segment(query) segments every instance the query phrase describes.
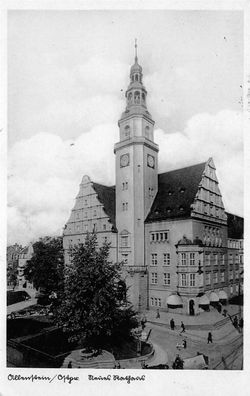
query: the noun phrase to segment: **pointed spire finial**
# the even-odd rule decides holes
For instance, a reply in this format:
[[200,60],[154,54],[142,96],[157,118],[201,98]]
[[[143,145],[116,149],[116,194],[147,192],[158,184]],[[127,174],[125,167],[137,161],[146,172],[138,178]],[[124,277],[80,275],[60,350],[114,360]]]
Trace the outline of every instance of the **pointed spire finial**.
[[135,62],[139,61],[138,60],[137,53],[137,38],[135,38]]

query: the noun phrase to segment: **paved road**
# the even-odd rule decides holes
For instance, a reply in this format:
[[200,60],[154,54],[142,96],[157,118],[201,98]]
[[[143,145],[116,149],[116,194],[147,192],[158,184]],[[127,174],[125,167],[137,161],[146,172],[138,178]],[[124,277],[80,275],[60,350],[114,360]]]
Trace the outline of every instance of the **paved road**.
[[[184,358],[192,357],[198,354],[196,352],[202,353],[209,357],[209,369],[235,369],[239,370],[242,369],[243,339],[242,335],[233,330],[233,335],[232,337],[230,324],[226,325],[222,331],[224,330],[224,339],[215,340],[212,344],[207,344],[206,337],[207,333],[201,334],[197,337],[197,334],[193,334],[189,331],[182,335],[177,331],[172,331],[162,327],[152,324],[148,324],[148,329],[152,327],[150,341],[157,344],[168,356],[168,364],[171,366],[177,354]],[[187,349],[182,349],[179,351],[176,347],[176,345],[181,343],[184,338],[187,342]],[[222,362],[224,358],[225,363]],[[165,361],[161,363],[167,363]]]

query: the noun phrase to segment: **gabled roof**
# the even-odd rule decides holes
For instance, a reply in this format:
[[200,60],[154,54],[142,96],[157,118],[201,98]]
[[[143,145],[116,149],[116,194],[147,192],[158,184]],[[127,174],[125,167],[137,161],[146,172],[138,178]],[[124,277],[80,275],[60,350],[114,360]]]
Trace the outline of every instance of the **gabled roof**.
[[242,217],[226,212],[227,216],[228,232],[228,238],[237,239],[243,239],[244,224],[244,220]]
[[199,184],[201,181],[203,173],[205,169],[206,162],[204,162],[199,164],[179,169],[164,173],[158,175],[158,192],[152,205],[151,210],[145,222],[150,222],[173,218],[189,217],[191,213],[191,209],[190,207],[193,202],[197,192]]
[[106,186],[96,183],[93,182],[93,187],[96,192],[98,196],[99,201],[103,204],[104,208],[104,210],[109,217],[111,221],[113,226],[115,227],[115,186]]

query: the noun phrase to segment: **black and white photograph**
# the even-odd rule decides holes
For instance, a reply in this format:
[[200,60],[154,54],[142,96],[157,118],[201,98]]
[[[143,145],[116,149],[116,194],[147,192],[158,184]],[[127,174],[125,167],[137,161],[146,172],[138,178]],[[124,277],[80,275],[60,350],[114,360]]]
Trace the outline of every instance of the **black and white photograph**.
[[86,9],[8,8],[6,21],[7,107],[7,231],[5,251],[6,305],[6,358],[4,363],[11,380],[17,369],[30,369],[34,374],[41,369],[80,378],[87,371],[89,383],[109,377],[131,378],[127,381],[146,388],[146,376],[160,375],[170,379],[178,371],[178,378],[187,371],[244,371],[244,210],[244,145],[243,132],[246,84],[244,37],[244,10],[240,8],[210,8],[101,7]]

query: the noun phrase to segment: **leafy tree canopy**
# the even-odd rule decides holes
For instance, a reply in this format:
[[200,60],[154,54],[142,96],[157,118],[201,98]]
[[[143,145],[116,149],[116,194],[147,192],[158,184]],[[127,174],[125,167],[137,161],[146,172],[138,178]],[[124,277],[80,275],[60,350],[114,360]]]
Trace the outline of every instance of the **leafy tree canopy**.
[[68,331],[76,337],[83,340],[91,346],[100,347],[103,340],[112,337],[125,337],[129,335],[132,328],[137,327],[138,323],[135,317],[136,313],[126,303],[126,286],[124,291],[123,282],[121,278],[120,270],[120,266],[109,262],[109,245],[105,243],[102,247],[98,248],[96,234],[87,234],[85,243],[71,248],[71,264],[65,270],[65,283],[64,298],[61,306],[58,312],[58,321]]
[[61,290],[63,286],[63,277],[64,259],[62,237],[45,237],[40,239],[36,242],[33,245],[34,252],[32,258],[28,261],[26,266],[24,270],[24,274],[27,280],[34,283],[35,288],[43,289],[45,293],[49,293],[53,291],[57,292]]

